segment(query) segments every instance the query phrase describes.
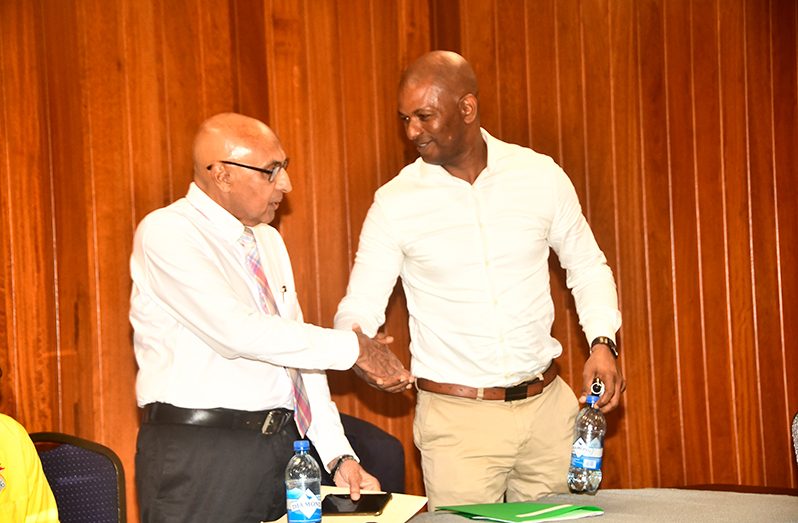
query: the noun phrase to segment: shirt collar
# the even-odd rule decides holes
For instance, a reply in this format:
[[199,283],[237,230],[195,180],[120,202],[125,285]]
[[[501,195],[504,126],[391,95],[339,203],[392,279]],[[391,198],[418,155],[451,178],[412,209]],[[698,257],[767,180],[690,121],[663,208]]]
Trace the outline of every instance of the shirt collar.
[[189,187],[186,197],[188,201],[197,211],[217,228],[225,239],[232,243],[237,242],[242,235],[244,230],[244,225],[236,218],[225,209],[212,199],[200,188],[193,181]]
[[[502,142],[491,135],[485,129],[480,127],[480,131],[483,139],[487,146],[488,152],[486,169],[487,173],[491,172],[494,166],[501,155],[500,150]],[[435,174],[444,175],[449,178],[458,179],[453,176],[441,166],[427,163],[419,156],[416,161],[421,168],[422,172],[437,173]]]

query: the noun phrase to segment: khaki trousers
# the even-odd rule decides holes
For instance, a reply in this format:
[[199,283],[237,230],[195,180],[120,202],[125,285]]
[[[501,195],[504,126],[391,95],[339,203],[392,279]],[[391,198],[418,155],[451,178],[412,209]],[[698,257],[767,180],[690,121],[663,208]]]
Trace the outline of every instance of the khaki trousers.
[[429,511],[439,506],[462,504],[529,501],[551,492],[567,492],[567,478],[575,417],[578,411],[578,402],[573,390],[558,376],[540,395],[512,402],[475,400],[419,391],[414,422],[414,441],[421,454],[423,472]]

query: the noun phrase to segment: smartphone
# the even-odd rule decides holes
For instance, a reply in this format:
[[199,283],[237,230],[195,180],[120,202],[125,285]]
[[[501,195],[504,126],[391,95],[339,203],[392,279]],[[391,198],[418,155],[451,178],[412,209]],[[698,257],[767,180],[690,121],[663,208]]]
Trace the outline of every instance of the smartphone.
[[367,515],[380,515],[388,502],[392,497],[391,493],[366,493],[361,495],[357,501],[352,501],[349,494],[329,494],[323,499],[322,506],[322,515],[354,515],[358,514]]

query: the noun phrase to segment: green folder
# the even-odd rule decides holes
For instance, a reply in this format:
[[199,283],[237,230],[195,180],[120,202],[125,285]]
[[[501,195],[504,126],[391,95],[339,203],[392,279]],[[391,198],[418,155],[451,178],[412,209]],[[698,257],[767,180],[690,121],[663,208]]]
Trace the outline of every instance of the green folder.
[[601,515],[605,512],[599,507],[564,504],[515,502],[511,503],[477,504],[438,507],[437,510],[451,511],[474,520],[483,520],[510,523],[556,521],[576,519]]

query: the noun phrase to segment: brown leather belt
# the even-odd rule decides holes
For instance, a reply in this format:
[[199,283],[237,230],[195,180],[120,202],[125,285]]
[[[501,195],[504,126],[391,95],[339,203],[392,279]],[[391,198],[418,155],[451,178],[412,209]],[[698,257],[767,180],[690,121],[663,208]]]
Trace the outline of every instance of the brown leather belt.
[[476,388],[462,385],[436,382],[423,378],[416,378],[416,384],[420,390],[459,397],[474,399],[501,401],[508,402],[527,398],[540,394],[544,388],[554,380],[558,374],[557,364],[553,362],[543,373],[543,379],[537,378],[512,387],[502,387]]

